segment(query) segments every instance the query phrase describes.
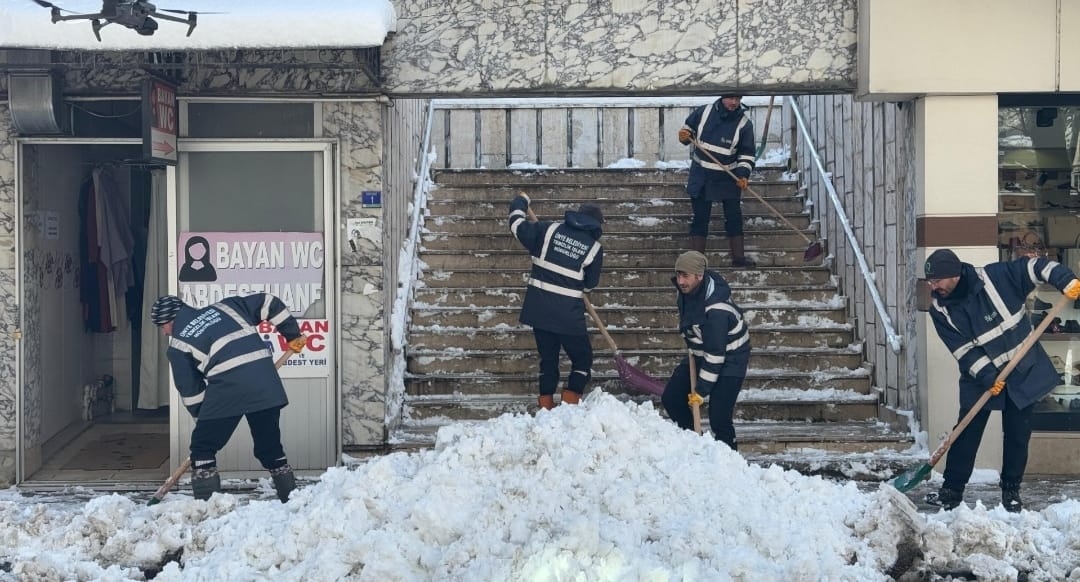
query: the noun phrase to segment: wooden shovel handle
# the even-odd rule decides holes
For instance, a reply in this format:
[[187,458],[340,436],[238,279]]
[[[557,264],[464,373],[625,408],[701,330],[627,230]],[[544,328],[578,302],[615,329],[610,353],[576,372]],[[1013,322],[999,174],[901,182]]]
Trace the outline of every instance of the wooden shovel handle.
[[[190,468],[192,464],[192,460],[188,456],[168,478],[154,493],[151,498],[150,503],[151,504],[161,501],[164,497],[175,485]],[[290,349],[286,349],[282,355],[275,361],[275,369],[280,369],[293,353]]]
[[[1046,315],[1036,328],[1032,331],[1020,346],[1017,351],[997,377],[997,381],[1004,381],[1015,368],[1030,349],[1038,340],[1057,314],[1074,301],[1063,295]],[[988,400],[993,396],[990,390],[986,390],[947,437],[938,447],[930,458],[929,463],[932,466],[936,464],[975,416],[979,413]]]
[[[688,349],[688,357],[690,376],[690,394],[697,397],[697,366],[694,354]],[[697,434],[702,435],[700,405],[692,403],[691,408],[694,429]]]
[[618,349],[616,344],[606,329],[606,328],[590,301],[587,295],[583,295],[584,305],[597,326],[601,334],[604,338],[613,352],[618,353]]
[[[778,210],[761,196],[748,186],[746,190],[765,206],[791,229],[804,239],[809,245],[814,243],[802,230],[797,227]],[[711,152],[701,147],[700,141],[694,138],[693,143],[698,150],[704,152],[711,161],[718,166],[734,180],[739,179],[725,165],[721,163],[713,156]]]

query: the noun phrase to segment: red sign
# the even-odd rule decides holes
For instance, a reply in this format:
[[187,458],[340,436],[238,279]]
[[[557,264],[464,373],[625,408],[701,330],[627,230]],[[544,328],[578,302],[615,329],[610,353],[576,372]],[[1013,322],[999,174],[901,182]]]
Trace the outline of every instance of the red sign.
[[152,162],[175,164],[177,160],[176,148],[177,144],[178,122],[176,87],[168,82],[154,78],[144,80],[143,97],[144,146],[144,155]]

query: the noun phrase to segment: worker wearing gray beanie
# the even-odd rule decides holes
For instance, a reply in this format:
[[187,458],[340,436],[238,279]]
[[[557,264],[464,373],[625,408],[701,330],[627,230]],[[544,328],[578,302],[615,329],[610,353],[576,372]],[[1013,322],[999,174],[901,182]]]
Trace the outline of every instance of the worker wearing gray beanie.
[[[666,386],[661,399],[669,417],[684,429],[693,429],[692,403],[697,395],[710,398],[709,419],[714,436],[736,451],[737,445],[733,422],[734,407],[747,371],[751,349],[748,327],[741,310],[732,299],[730,286],[718,273],[708,270],[707,259],[700,251],[686,251],[675,260],[675,276],[672,280],[678,290],[679,328],[689,352],[677,366]],[[696,394],[691,393],[691,356],[696,370]]]

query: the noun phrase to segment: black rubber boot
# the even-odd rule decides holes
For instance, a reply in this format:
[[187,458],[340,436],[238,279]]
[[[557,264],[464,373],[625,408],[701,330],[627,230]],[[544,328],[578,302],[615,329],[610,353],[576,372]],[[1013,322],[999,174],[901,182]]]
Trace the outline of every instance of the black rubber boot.
[[1002,506],[1009,512],[1017,513],[1021,511],[1023,505],[1020,496],[1020,484],[1002,484]]
[[221,478],[215,466],[214,468],[198,469],[194,471],[191,483],[194,498],[200,500],[208,500],[213,494],[221,491]]
[[296,484],[294,472],[288,463],[278,468],[269,471],[279,500],[283,503],[287,502],[292,491],[296,489]]
[[951,510],[959,506],[963,501],[963,493],[946,487],[941,487],[938,492],[927,494],[925,499],[928,504],[941,507],[946,510]]
[[732,267],[738,268],[751,269],[757,268],[756,262],[746,256],[744,246],[744,236],[733,236],[729,238],[729,245],[732,256]]

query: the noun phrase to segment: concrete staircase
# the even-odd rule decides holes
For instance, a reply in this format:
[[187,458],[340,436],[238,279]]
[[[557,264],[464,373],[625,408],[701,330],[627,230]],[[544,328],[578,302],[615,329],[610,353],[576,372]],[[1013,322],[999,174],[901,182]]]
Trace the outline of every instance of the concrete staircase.
[[[540,219],[562,220],[563,212],[589,200],[603,207],[605,261],[601,284],[590,297],[617,345],[633,365],[664,381],[686,349],[677,332],[676,292],[671,283],[675,257],[686,248],[690,206],[684,190],[686,170],[523,170],[519,171],[445,170],[436,172],[436,188],[430,196],[420,259],[425,264],[421,287],[416,293],[408,336],[404,424],[391,436],[395,446],[423,446],[432,443],[437,427],[450,422],[480,420],[508,412],[526,412],[535,410],[537,359],[531,329],[517,323],[530,263],[526,252],[509,233],[507,220],[508,204],[517,191],[527,192]],[[805,242],[750,195],[744,196],[747,253],[758,262],[757,270],[732,270],[725,237],[720,233],[709,238],[709,267],[724,274],[751,326],[753,349],[751,368],[736,411],[740,450],[746,457],[768,459],[805,470],[808,457],[817,472],[829,472],[829,459],[864,454],[874,478],[909,465],[912,457],[898,453],[913,444],[906,427],[879,420],[879,398],[855,336],[833,276],[818,258],[814,264],[804,264]],[[781,180],[780,170],[765,170],[752,187],[812,239],[815,235],[793,182]],[[636,401],[648,398],[625,390],[617,380],[610,349],[594,328],[594,386]],[[722,212],[716,205],[713,231],[723,232]],[[569,364],[563,359],[563,380]]]

